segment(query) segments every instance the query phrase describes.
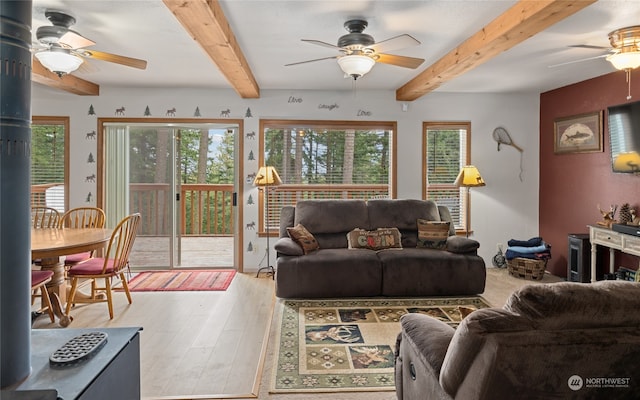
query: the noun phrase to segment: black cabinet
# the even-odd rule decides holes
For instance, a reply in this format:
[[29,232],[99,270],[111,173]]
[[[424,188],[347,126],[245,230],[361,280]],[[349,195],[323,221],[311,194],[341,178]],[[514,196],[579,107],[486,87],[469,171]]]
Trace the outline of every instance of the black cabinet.
[[589,234],[568,234],[567,279],[568,281],[577,282],[590,282],[591,248]]

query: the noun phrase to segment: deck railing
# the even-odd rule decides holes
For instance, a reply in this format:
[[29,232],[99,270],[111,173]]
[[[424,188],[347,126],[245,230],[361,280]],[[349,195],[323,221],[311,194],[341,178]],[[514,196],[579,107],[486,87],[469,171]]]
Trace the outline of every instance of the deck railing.
[[[233,198],[234,188],[233,184],[182,184],[180,192],[180,235],[203,236],[225,236],[234,234]],[[308,199],[367,199],[389,196],[389,185],[384,184],[376,185],[294,185],[288,184],[270,188],[269,197],[269,226],[271,234],[277,234],[281,207],[288,205],[295,205],[297,201]],[[130,195],[130,211],[142,213],[142,221],[139,235],[146,236],[168,235],[171,231],[170,207],[173,203],[171,199],[171,188],[170,184],[154,183],[136,183],[129,185]],[[39,185],[32,188],[32,203],[43,202],[43,191],[51,185]],[[261,191],[259,206],[264,206],[263,190]],[[265,224],[263,220],[259,224],[259,231],[264,232]],[[254,221],[245,221],[253,229],[257,228]],[[262,212],[260,218],[265,218]]]
[[[234,229],[232,213],[233,185],[207,184],[181,184],[181,234],[206,236],[213,235],[231,235]],[[309,199],[367,199],[389,196],[389,185],[281,185],[269,189],[269,226],[271,234],[277,234],[279,225],[280,209],[286,205],[294,205],[298,200]],[[168,222],[169,184],[130,184],[131,209],[143,213],[142,235],[153,235],[164,234],[169,227]],[[248,228],[255,229],[255,222],[246,220]],[[262,220],[258,225],[261,233],[266,229]],[[260,197],[259,205],[263,206],[264,198]],[[260,213],[261,218],[266,218]]]
[[[181,224],[180,231],[182,235],[206,236],[225,235],[233,235],[234,225],[232,204],[233,198],[233,184],[182,184],[180,194],[180,206]],[[170,231],[170,224],[171,188],[170,184],[142,183],[130,184],[130,210],[142,213],[143,217],[139,235],[167,235]]]

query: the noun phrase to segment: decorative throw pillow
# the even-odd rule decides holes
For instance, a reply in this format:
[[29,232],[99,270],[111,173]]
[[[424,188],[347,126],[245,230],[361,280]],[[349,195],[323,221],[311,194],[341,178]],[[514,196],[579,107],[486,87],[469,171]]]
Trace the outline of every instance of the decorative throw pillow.
[[418,238],[416,247],[421,248],[427,248],[432,249],[445,250],[447,246],[447,238],[449,235],[449,230],[450,222],[430,221],[422,219],[417,219],[418,234]]
[[304,254],[308,254],[314,250],[319,249],[319,246],[315,238],[302,224],[299,224],[294,227],[288,227],[287,232],[291,239],[297,243],[302,247]]
[[356,228],[347,234],[348,246],[349,249],[356,249],[361,248],[375,250],[391,249],[395,248],[400,249],[402,248],[401,241],[401,234],[397,228],[379,228],[372,231]]

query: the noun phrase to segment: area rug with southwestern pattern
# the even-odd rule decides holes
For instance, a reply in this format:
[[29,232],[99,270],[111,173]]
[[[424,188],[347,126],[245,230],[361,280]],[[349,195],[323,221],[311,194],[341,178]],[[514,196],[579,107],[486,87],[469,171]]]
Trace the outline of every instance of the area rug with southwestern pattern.
[[214,270],[182,270],[160,271],[149,271],[141,272],[134,276],[128,283],[130,291],[134,292],[151,291],[225,291],[231,283],[236,273],[234,269],[218,269]]
[[399,321],[401,316],[408,313],[420,313],[436,318],[456,327],[467,312],[490,306],[481,296],[466,297],[441,297],[414,299],[398,299],[382,298],[364,299],[280,300],[280,319],[277,333],[274,371],[271,388],[271,393],[367,391],[377,391],[394,390],[394,355],[396,339],[401,329]]

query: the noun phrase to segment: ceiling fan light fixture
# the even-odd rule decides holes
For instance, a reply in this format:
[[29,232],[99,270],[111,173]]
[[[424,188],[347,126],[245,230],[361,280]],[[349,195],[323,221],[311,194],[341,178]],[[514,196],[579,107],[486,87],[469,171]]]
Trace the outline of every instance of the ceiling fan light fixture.
[[70,73],[78,69],[83,62],[83,59],[71,53],[68,49],[58,48],[52,48],[48,50],[36,53],[35,56],[42,65],[49,70],[59,76]]
[[614,67],[619,70],[623,70],[634,69],[640,67],[640,51],[626,51],[612,54],[606,57],[607,61],[611,62]]
[[337,60],[338,63],[343,72],[355,80],[369,72],[375,64],[375,60],[370,57],[356,54],[357,55],[348,55],[340,57]]

